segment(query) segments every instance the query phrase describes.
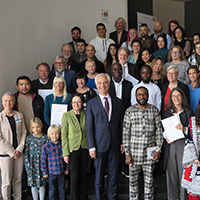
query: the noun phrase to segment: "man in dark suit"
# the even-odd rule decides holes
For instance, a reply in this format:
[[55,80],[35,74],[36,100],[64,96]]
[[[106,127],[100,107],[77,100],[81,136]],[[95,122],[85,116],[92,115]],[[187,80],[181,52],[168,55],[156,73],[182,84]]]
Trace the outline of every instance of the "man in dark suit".
[[112,32],[111,32],[109,37],[114,40],[117,46],[117,48],[118,50],[121,46],[123,42],[127,41],[127,36],[128,32],[126,30],[125,32],[126,26],[126,22],[122,17],[118,17],[120,18],[116,19],[115,23],[116,31]]
[[118,55],[119,63],[121,64],[122,68],[122,76],[124,79],[129,81],[132,82],[133,86],[137,84],[139,79],[139,70],[137,65],[135,64],[134,64],[127,62],[128,60],[128,56],[129,58],[130,53],[127,47],[120,47],[118,51]]
[[54,66],[55,68],[51,70],[50,74],[50,78],[52,78],[52,80],[55,76],[59,75],[63,76],[66,82],[67,88],[67,92],[71,93],[75,93],[74,92],[76,88],[75,75],[75,71],[71,70],[69,70],[65,69],[65,60],[63,56],[59,55],[55,57],[54,62]]
[[132,83],[126,80],[122,79],[122,66],[117,62],[116,62],[112,64],[111,69],[111,73],[112,77],[110,82],[109,93],[111,96],[116,97],[117,97],[122,100],[123,104],[124,112],[130,105],[131,107],[131,96],[132,86],[133,88]]
[[118,168],[120,156],[120,150],[123,154],[124,150],[122,143],[122,128],[123,108],[121,100],[115,97],[110,97],[109,92],[110,79],[109,75],[105,74],[98,74],[95,79],[95,81],[99,94],[98,96],[88,101],[86,111],[86,124],[87,136],[89,152],[90,156],[96,160],[94,160],[95,170],[95,184],[96,196],[97,200],[105,199],[104,188],[104,175],[106,167],[108,171],[108,187],[107,191],[108,195],[108,199],[112,200],[116,199],[117,191],[117,185],[116,187]]
[[73,41],[69,42],[69,43],[72,47],[73,48],[73,52],[77,52],[77,48],[76,45],[77,39],[78,41],[81,37],[81,29],[78,27],[76,26],[71,29],[71,34]]

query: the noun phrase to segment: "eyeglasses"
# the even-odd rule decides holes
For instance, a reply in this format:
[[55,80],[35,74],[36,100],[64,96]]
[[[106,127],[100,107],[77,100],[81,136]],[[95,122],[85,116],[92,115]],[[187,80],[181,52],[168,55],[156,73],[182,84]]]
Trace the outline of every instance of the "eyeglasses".
[[170,75],[174,75],[178,73],[176,72],[169,72],[166,74]]
[[64,62],[54,62],[55,65],[60,65],[66,63]]
[[183,96],[180,94],[176,95],[172,95],[172,98],[179,98]]
[[80,101],[76,101],[78,102],[72,102],[72,104],[81,104],[83,102]]

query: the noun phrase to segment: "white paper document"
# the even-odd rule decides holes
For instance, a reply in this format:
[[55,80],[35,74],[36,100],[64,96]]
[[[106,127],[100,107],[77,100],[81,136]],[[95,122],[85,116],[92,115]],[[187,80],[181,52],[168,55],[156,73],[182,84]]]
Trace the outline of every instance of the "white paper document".
[[61,125],[62,119],[63,114],[66,112],[67,112],[68,105],[64,104],[52,104],[51,115],[51,123],[50,123],[51,125],[55,124],[57,125]]
[[40,89],[39,88],[38,93],[43,99],[44,101],[46,97],[47,96],[49,95],[52,94],[52,89]]
[[129,74],[128,74],[125,79],[131,82],[133,86],[134,87],[139,81],[135,78]]
[[178,117],[176,116],[173,116],[169,117],[165,119],[161,120],[162,123],[165,130],[166,135],[170,142],[178,140],[184,138],[184,136],[183,131],[176,128],[174,127],[177,125],[181,123]]

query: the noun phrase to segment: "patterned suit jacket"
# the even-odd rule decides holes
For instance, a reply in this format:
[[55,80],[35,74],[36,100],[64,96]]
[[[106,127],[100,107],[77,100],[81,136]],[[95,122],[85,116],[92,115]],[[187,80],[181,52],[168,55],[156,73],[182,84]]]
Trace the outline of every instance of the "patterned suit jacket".
[[158,109],[154,106],[150,104],[147,105],[149,106],[145,109],[140,109],[137,104],[135,104],[127,109],[124,117],[123,128],[123,142],[125,150],[126,155],[131,155],[133,158],[133,163],[137,165],[148,164],[155,162],[155,161],[147,159],[147,148],[150,147],[156,146],[156,151],[160,152],[163,141],[161,121],[161,118]]

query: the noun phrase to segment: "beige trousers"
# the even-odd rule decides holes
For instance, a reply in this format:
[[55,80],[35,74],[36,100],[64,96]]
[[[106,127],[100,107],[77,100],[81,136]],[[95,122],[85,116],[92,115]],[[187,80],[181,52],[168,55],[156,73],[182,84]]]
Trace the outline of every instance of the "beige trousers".
[[9,157],[0,157],[0,162],[1,180],[1,184],[2,200],[10,200],[11,198],[11,185],[12,183],[13,187],[14,200],[21,200],[22,198],[22,191],[21,180],[22,176],[23,166],[24,155],[22,153],[18,159],[16,159]]

